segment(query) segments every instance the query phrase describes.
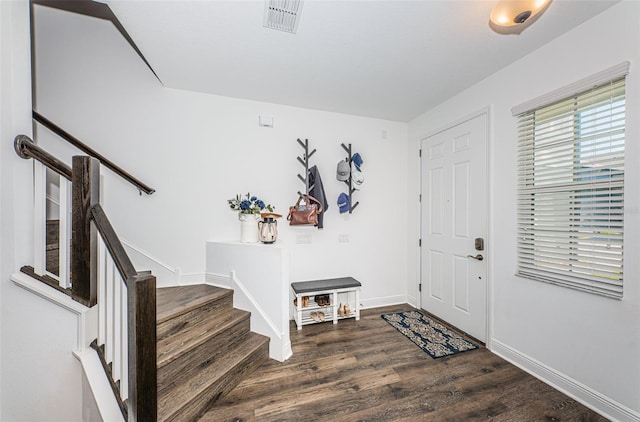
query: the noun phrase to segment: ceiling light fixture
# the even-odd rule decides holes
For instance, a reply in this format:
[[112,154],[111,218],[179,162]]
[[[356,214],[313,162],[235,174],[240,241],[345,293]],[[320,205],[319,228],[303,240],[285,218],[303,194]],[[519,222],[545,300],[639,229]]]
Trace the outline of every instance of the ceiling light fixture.
[[303,2],[303,0],[265,0],[264,16],[263,21],[263,26],[267,28],[279,30],[292,33],[296,33],[300,18]]
[[527,26],[532,23],[539,14],[550,4],[551,0],[500,0],[493,8],[491,12],[490,19],[493,28],[499,32],[506,32],[500,31],[495,27],[504,28],[524,26],[518,30],[506,31],[507,32],[519,32],[524,29],[525,22],[527,22]]

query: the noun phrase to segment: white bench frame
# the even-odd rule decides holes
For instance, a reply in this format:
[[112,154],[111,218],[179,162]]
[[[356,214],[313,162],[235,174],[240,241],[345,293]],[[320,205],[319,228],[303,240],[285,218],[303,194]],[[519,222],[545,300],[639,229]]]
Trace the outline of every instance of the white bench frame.
[[[297,301],[295,309],[294,317],[298,330],[301,330],[303,325],[314,324],[320,322],[333,321],[333,324],[337,324],[339,319],[355,318],[357,322],[360,318],[360,286],[337,288],[321,289],[297,293],[292,285],[292,290]],[[315,302],[314,297],[323,294],[330,294],[331,304],[326,306],[320,306]],[[338,315],[340,303],[347,303],[350,308],[350,314],[343,316]],[[316,311],[322,311],[325,315],[325,321],[317,321],[310,317],[310,313]],[[309,303],[307,307],[302,307],[302,296],[309,296]],[[303,282],[296,284],[305,284]],[[346,294],[346,299],[343,298]]]

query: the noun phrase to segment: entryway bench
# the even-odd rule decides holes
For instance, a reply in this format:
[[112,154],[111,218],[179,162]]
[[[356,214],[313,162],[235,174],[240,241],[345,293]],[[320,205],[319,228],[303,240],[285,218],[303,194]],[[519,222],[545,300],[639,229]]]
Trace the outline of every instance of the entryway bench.
[[[360,302],[359,298],[361,283],[352,277],[343,277],[339,278],[305,281],[291,283],[291,287],[296,298],[296,303],[294,317],[298,330],[301,330],[303,325],[332,320],[336,325],[339,319],[351,318],[360,319]],[[330,303],[325,305],[316,303],[315,296],[329,294],[330,299]],[[348,314],[341,316],[338,311],[342,304],[347,304],[349,308]],[[309,298],[307,306],[303,307],[303,298],[305,295]],[[323,315],[322,319],[318,318],[318,312]],[[315,313],[316,318],[312,318],[312,313]]]

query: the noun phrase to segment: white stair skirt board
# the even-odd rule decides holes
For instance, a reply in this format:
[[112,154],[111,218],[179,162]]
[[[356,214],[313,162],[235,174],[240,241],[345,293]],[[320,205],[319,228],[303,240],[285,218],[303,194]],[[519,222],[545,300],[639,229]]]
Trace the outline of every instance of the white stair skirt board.
[[[292,354],[289,337],[288,300],[289,274],[289,250],[281,244],[267,245],[256,243],[209,241],[206,246],[206,271],[209,279],[231,275],[230,287],[234,292],[234,307],[251,312],[251,330],[269,337],[271,341],[269,346],[271,358],[281,361],[285,360]],[[218,278],[218,284],[228,284]],[[249,261],[253,265],[246,265]]]
[[581,383],[506,345],[497,340],[491,339],[491,352],[499,356],[565,394],[600,414],[612,420],[623,422],[640,422],[640,413],[636,412]]
[[94,349],[89,348],[82,351],[74,352],[74,356],[80,361],[83,369],[84,376],[82,390],[83,388],[83,420],[88,421],[94,421],[98,420],[102,421],[125,422],[97,353]]
[[228,276],[206,273],[206,284],[222,288],[232,289],[234,292],[234,307],[251,313],[251,330],[259,334],[265,335],[270,338],[269,351],[269,358],[283,362],[292,356],[291,344],[288,333],[282,332],[277,327],[275,323],[271,320],[255,298],[250,293],[241,281],[232,273]]
[[[244,285],[240,279],[239,281],[233,271],[230,277],[233,281],[234,299],[234,307],[251,312],[251,330],[263,335],[270,337],[269,354],[271,358],[283,362],[293,355],[288,331],[284,332],[278,329],[275,323],[271,320],[258,302]],[[282,328],[288,330],[288,326]]]
[[130,257],[136,269],[143,270],[151,270],[152,274],[156,277],[157,287],[169,287],[177,285],[181,285],[180,280],[181,278],[180,269],[171,266],[161,261],[161,260],[150,253],[124,239],[120,239],[127,253]]

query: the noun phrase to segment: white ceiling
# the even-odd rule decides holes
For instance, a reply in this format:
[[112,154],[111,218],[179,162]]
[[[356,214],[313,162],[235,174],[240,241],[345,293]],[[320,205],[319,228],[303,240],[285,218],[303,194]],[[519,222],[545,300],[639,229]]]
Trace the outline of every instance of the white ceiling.
[[518,35],[500,35],[490,29],[488,19],[495,0],[385,0],[381,1],[355,0],[345,1],[305,0],[297,34],[263,28],[264,2],[255,0],[201,1],[154,0],[150,1],[110,0],[109,4],[151,65],[165,86],[226,96],[399,121],[410,120],[608,8],[620,0],[554,0],[536,22]]

